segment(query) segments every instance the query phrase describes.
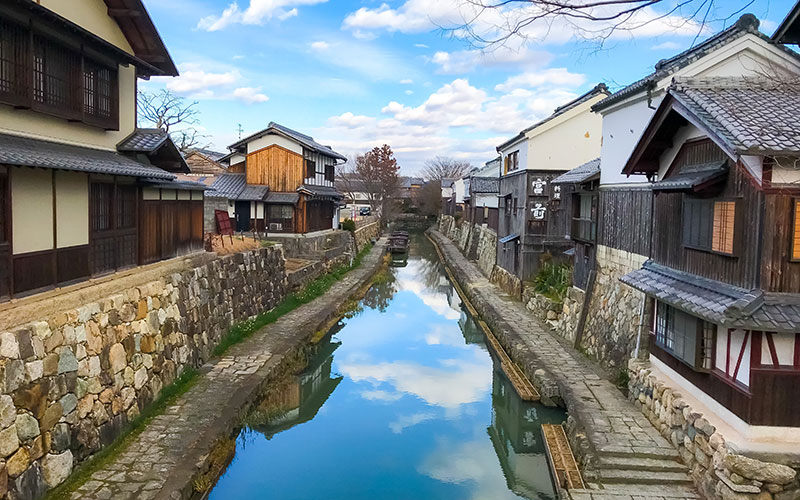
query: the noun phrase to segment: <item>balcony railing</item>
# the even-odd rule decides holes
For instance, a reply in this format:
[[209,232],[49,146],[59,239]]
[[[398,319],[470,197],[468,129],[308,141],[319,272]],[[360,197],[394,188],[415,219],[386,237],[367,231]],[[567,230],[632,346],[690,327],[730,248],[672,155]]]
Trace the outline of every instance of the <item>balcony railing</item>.
[[571,235],[572,239],[588,242],[595,242],[596,238],[597,226],[596,221],[584,218],[573,218],[572,221]]

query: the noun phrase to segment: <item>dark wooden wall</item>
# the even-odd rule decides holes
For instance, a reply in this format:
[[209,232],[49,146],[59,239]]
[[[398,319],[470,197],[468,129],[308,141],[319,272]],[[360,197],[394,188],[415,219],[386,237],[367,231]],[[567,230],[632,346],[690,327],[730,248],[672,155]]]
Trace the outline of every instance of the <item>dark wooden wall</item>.
[[698,198],[681,192],[660,192],[655,195],[654,229],[652,255],[654,261],[672,268],[708,278],[746,288],[757,288],[759,284],[759,231],[761,215],[762,195],[753,185],[749,175],[744,171],[744,167],[731,168],[726,183],[718,190],[706,194],[710,197],[735,200],[737,213],[735,223],[734,256],[687,248],[683,244],[683,235],[682,212],[684,200],[688,198]]
[[203,200],[144,200],[140,202],[139,231],[139,264],[146,264],[175,257],[199,250],[203,248]]
[[793,293],[800,293],[800,262],[791,262],[794,218],[793,214],[794,203],[798,196],[782,192],[768,193],[764,196],[764,221],[762,242],[761,275],[760,288],[771,291]]
[[600,191],[599,200],[599,216],[598,241],[601,245],[642,255],[649,255],[650,248],[652,205],[652,191],[648,188],[616,188]]

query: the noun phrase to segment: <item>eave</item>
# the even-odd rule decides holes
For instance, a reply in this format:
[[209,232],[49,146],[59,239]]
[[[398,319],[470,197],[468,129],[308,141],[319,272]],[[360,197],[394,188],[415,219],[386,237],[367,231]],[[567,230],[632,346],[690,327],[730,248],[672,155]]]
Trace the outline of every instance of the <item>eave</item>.
[[162,39],[141,0],[105,0],[108,15],[115,20],[133,49],[136,56],[154,67],[158,68],[163,76],[178,76],[178,71]]

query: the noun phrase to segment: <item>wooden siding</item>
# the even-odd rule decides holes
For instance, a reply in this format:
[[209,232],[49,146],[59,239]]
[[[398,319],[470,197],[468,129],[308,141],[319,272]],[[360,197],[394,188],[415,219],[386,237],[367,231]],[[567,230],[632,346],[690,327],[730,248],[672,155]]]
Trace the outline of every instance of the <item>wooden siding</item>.
[[652,256],[654,261],[672,268],[708,278],[747,288],[757,288],[759,271],[759,229],[761,214],[762,194],[752,184],[748,175],[741,166],[732,169],[724,186],[713,192],[705,194],[714,198],[736,201],[735,235],[732,256],[684,247],[682,215],[684,200],[698,197],[678,192],[662,192],[655,195],[655,209],[653,227],[653,239]]
[[10,239],[11,233],[10,229],[11,213],[10,185],[7,167],[0,166],[0,299],[4,299],[10,297],[12,288],[11,277],[12,277],[11,266],[11,244]]
[[598,238],[599,244],[609,247],[645,256],[649,255],[650,249],[652,206],[653,192],[648,188],[618,188],[616,189],[600,190],[599,201],[599,217]]
[[791,261],[792,251],[793,228],[795,221],[794,210],[794,203],[797,198],[789,194],[777,193],[764,196],[764,220],[763,235],[760,239],[763,243],[761,263],[761,288],[768,291],[794,293],[800,293],[800,262]]
[[243,161],[230,166],[227,170],[228,173],[245,173],[246,167],[246,162]]
[[274,192],[294,192],[303,182],[303,157],[278,145],[272,145],[247,155],[246,168],[246,183],[257,185],[267,185]]

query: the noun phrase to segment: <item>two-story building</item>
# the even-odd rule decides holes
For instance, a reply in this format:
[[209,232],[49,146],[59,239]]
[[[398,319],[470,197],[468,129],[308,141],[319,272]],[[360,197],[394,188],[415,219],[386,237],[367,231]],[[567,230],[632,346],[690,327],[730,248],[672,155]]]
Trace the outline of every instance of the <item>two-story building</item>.
[[229,202],[229,215],[236,220],[235,226],[238,231],[248,231],[252,230],[289,233],[305,233],[338,228],[338,205],[343,196],[335,189],[335,169],[338,161],[347,161],[346,157],[317,142],[312,137],[270,121],[267,128],[228,146],[230,153],[219,161],[228,165],[227,173],[220,175],[212,186],[215,196],[226,198]]
[[175,182],[176,173],[187,173],[189,169],[169,136],[161,130],[136,129],[136,79],[179,74],[142,2],[117,0],[70,2],[59,0],[7,0],[0,5],[0,300],[24,295],[203,248],[203,190],[194,183]]
[[498,157],[485,163],[483,167],[475,169],[469,174],[469,208],[468,212],[470,221],[475,224],[486,225],[497,232],[498,227],[498,219],[499,215],[498,208],[499,181],[501,170],[501,159]]
[[590,111],[591,107],[609,95],[605,85],[599,84],[586,93],[558,108],[547,118],[522,131],[516,136],[496,148],[501,157],[502,171],[499,181],[499,207],[497,265],[523,281],[531,279],[538,271],[542,255],[549,254],[558,259],[572,245],[568,237],[571,216],[562,203],[560,192],[550,181],[564,173],[599,156],[601,141],[601,118]]
[[654,310],[650,333],[651,363],[746,438],[781,440],[800,444],[800,401],[796,396],[800,375],[800,174],[797,167],[800,156],[800,93],[798,87],[763,78],[715,78],[678,79],[671,85],[624,168],[624,175],[642,174],[653,180],[653,217],[650,259],[640,268],[620,278],[623,282],[645,293]]

